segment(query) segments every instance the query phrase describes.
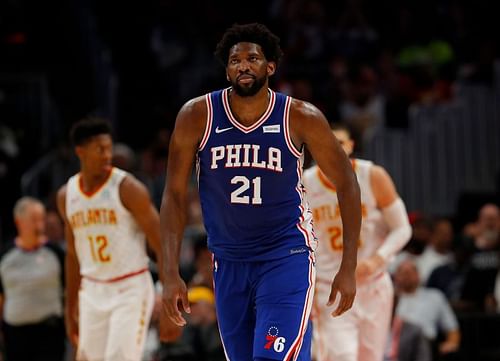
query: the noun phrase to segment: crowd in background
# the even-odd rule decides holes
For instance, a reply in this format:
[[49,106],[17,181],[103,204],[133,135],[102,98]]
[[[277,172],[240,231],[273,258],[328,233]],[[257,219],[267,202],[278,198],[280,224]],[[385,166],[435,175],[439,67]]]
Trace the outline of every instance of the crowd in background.
[[[271,84],[274,89],[313,103],[323,111],[330,121],[343,122],[351,126],[358,141],[357,155],[363,156],[362,144],[382,127],[405,129],[408,125],[408,114],[412,107],[421,104],[438,105],[453,102],[457,84],[472,84],[488,87],[500,85],[499,38],[496,31],[492,1],[469,2],[457,0],[422,1],[418,2],[345,0],[340,2],[296,0],[254,1],[244,9],[228,1],[151,1],[140,5],[113,1],[85,1],[67,2],[61,0],[48,3],[32,1],[10,1],[0,3],[0,241],[7,248],[17,234],[13,213],[14,203],[23,195],[35,196],[46,205],[46,240],[64,249],[63,226],[55,208],[55,192],[78,168],[78,163],[67,140],[67,131],[73,122],[88,114],[103,115],[113,121],[116,141],[114,164],[132,173],[148,186],[155,205],[159,207],[164,184],[169,139],[178,109],[189,98],[226,85],[222,66],[215,61],[213,51],[220,34],[234,22],[260,21],[266,24],[281,37],[285,58]],[[451,356],[466,361],[474,350],[484,360],[499,359],[500,352],[491,334],[500,329],[500,278],[499,274],[500,236],[500,213],[497,205],[486,202],[477,211],[477,218],[463,227],[455,222],[456,214],[434,215],[422,210],[409,210],[414,236],[392,266],[399,301],[419,307],[418,300],[403,301],[408,290],[430,288],[440,290],[435,306],[447,302],[458,317],[462,352]],[[190,325],[175,344],[158,346],[152,329],[149,351],[159,360],[224,360],[216,326],[209,255],[204,245],[204,232],[194,177],[190,197],[190,218],[182,255],[183,275],[190,285],[189,298],[194,305]],[[436,317],[421,327],[427,339],[431,339],[435,356],[450,353],[442,343],[448,331],[456,331],[455,324],[436,307]],[[41,75],[43,86],[35,92],[27,79]],[[40,94],[49,96],[41,108]]]
[[[375,3],[361,0],[327,1],[321,0],[255,1],[242,12],[230,1],[152,1],[139,4],[85,0],[70,2],[59,0],[46,4],[28,0],[1,2],[0,11],[0,189],[10,189],[1,205],[2,235],[12,233],[10,210],[21,191],[20,179],[31,167],[52,168],[48,173],[66,170],[72,152],[67,147],[67,131],[72,123],[89,114],[97,114],[111,119],[114,124],[116,139],[129,145],[137,155],[148,151],[152,157],[161,158],[178,110],[186,99],[226,85],[223,68],[213,57],[215,45],[223,31],[234,22],[260,21],[280,36],[285,56],[272,83],[273,88],[314,103],[333,121],[345,121],[354,127],[357,138],[370,138],[378,127],[406,128],[408,121],[408,110],[415,104],[440,104],[453,101],[457,84],[480,84],[491,87],[499,77],[498,56],[499,39],[495,32],[494,1],[483,0],[472,2],[457,0],[423,1],[417,3],[386,0]],[[42,186],[53,190],[61,183],[60,179],[43,179]],[[48,189],[39,190],[45,198]]]

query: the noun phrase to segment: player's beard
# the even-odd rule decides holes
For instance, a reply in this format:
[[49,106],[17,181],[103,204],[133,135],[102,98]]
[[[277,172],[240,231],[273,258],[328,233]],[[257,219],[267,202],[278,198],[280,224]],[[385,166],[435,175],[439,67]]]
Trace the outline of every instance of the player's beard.
[[267,80],[267,74],[261,77],[262,78],[255,77],[254,81],[251,85],[247,86],[241,86],[238,82],[237,80],[233,81],[232,82],[232,87],[238,96],[245,97],[253,96],[258,93],[259,90],[263,87]]

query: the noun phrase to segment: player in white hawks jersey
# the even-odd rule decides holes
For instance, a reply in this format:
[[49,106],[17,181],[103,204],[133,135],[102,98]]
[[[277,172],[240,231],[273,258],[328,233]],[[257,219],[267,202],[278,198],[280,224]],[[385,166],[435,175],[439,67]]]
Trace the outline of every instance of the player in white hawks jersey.
[[[358,263],[356,272],[357,284],[357,294],[352,309],[338,317],[331,317],[333,308],[327,304],[330,291],[330,280],[340,267],[342,252],[342,221],[339,213],[337,195],[334,185],[330,183],[317,166],[310,167],[304,174],[304,181],[307,191],[307,197],[313,212],[314,228],[319,241],[316,253],[317,280],[316,284],[313,343],[317,361],[382,361],[391,320],[393,297],[393,286],[386,268],[388,262],[407,242],[412,234],[404,204],[398,195],[392,180],[385,170],[369,161],[357,159],[351,159],[361,191],[362,221],[358,250]],[[334,133],[348,155],[352,155],[354,143],[347,128],[340,125],[333,125]]]
[[159,216],[144,185],[128,173],[111,166],[112,148],[111,128],[106,121],[98,118],[89,118],[78,122],[72,128],[71,135],[80,164],[80,172],[72,177],[58,192],[57,200],[59,210],[65,221],[67,245],[66,266],[66,325],[68,336],[77,349],[77,360],[94,361],[141,361],[145,338],[152,310],[154,297],[152,278],[148,270],[148,258],[146,252],[146,237],[153,251],[159,256]]

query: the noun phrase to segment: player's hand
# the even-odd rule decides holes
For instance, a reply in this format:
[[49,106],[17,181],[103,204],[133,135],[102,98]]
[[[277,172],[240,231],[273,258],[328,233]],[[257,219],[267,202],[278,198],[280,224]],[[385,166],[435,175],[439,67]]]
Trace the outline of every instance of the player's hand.
[[166,315],[165,307],[161,307],[159,318],[159,339],[163,342],[175,342],[181,336],[183,328],[173,323],[172,319]]
[[332,283],[330,296],[326,306],[332,306],[335,302],[339,293],[340,295],[340,299],[336,308],[332,313],[332,316],[338,316],[342,314],[351,308],[354,301],[355,296],[356,292],[356,283],[355,272],[341,267],[339,271],[336,275]]
[[359,262],[356,269],[356,278],[357,282],[362,283],[366,282],[368,279],[385,265],[385,262],[383,258],[377,254],[376,254]]
[[175,325],[179,326],[183,326],[187,323],[182,315],[182,311],[190,313],[190,308],[187,296],[187,286],[178,273],[171,276],[166,276],[164,280],[163,295],[163,304],[166,314]]

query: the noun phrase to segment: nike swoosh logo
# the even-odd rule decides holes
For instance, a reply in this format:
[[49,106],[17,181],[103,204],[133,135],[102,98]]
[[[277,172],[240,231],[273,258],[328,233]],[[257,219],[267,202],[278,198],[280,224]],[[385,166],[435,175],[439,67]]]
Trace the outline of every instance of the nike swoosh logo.
[[215,131],[217,134],[222,133],[229,130],[233,129],[235,127],[231,127],[220,129],[219,129],[218,125],[215,130]]

